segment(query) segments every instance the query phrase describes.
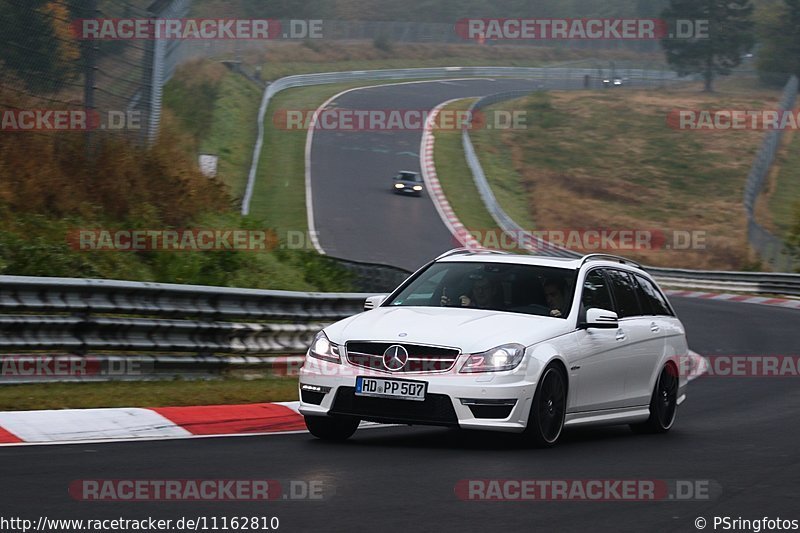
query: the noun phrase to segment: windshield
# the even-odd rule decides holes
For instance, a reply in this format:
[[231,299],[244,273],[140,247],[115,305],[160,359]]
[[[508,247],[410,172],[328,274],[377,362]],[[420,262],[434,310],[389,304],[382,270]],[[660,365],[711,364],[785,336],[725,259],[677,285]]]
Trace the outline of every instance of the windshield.
[[402,173],[398,175],[396,179],[418,182],[422,180],[421,179],[418,175],[419,174],[411,173]]
[[567,318],[572,302],[577,274],[577,270],[518,264],[462,262],[440,262],[432,265],[415,279],[386,305],[391,306],[415,306],[483,309],[560,318]]

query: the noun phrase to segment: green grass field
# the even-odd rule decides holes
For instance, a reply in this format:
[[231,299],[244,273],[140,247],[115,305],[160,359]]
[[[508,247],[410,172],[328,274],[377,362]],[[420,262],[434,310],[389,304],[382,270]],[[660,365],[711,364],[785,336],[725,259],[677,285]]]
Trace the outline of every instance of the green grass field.
[[219,174],[224,177],[233,198],[242,198],[257,134],[256,118],[262,95],[262,89],[243,77],[231,74],[224,79],[221,85],[220,96],[213,109],[212,127],[200,145],[200,151],[206,154],[217,155],[219,159]]
[[777,167],[768,186],[769,188],[767,204],[771,221],[779,235],[785,235],[793,225],[798,223],[798,217],[800,217],[800,134],[790,131],[785,133],[783,146],[776,163]]
[[[490,214],[486,210],[479,194],[464,156],[461,131],[457,130],[442,129],[435,132],[435,162],[437,176],[448,201],[464,226],[468,229],[474,231],[495,230],[496,225]],[[443,112],[454,112],[468,109],[474,100],[470,99],[455,101],[444,108]]]
[[706,231],[706,249],[679,252],[664,250],[635,251],[626,254],[650,264],[702,268],[739,269],[751,262],[745,238],[744,216],[741,201],[744,181],[764,133],[756,131],[736,131],[700,132],[675,129],[667,125],[666,117],[672,109],[767,109],[775,105],[779,92],[753,88],[729,92],[722,83],[720,92],[708,96],[692,86],[662,90],[639,90],[537,93],[523,99],[497,104],[490,109],[523,111],[527,124],[523,129],[479,130],[472,135],[474,144],[501,205],[523,226],[543,229],[615,228],[660,230],[669,234],[673,231]]

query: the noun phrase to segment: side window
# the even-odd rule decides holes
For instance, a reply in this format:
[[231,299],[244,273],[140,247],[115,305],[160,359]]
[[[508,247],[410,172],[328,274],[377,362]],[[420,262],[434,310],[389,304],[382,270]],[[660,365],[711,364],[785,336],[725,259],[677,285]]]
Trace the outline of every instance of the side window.
[[633,282],[627,273],[619,270],[609,269],[607,273],[611,282],[611,287],[617,306],[617,311],[619,318],[622,318],[641,315],[642,311],[639,304]]
[[643,277],[634,274],[631,277],[635,278],[634,288],[641,308],[641,315],[656,315],[660,314],[651,304],[650,298],[642,285]]
[[593,308],[598,308],[613,311],[614,308],[606,279],[600,270],[594,269],[587,274],[583,285],[582,302],[584,309]]
[[661,315],[674,316],[667,302],[661,293],[651,281],[641,276],[637,275],[636,276],[637,281],[649,304],[651,314],[656,315]]

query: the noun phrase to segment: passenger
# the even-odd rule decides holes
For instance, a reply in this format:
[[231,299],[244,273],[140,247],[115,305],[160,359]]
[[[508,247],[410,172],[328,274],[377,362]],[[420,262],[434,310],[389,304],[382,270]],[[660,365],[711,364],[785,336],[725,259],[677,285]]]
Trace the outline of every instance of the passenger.
[[564,296],[566,285],[564,279],[549,279],[544,282],[543,287],[547,305],[550,310],[550,315],[556,317],[563,317],[566,313]]

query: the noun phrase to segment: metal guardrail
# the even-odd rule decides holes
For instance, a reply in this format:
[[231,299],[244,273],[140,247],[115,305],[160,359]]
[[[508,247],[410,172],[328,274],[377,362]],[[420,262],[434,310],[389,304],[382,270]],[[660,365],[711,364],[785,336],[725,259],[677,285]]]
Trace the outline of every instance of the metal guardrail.
[[[290,76],[279,79],[268,85],[264,93],[258,116],[258,134],[241,209],[242,216],[249,214],[259,163],[264,142],[264,121],[269,104],[273,97],[282,91],[290,88],[305,87],[324,84],[366,81],[482,77],[507,77],[540,80],[571,80],[578,88],[583,86],[585,76],[595,77],[599,70],[595,68],[545,67],[539,68],[507,67],[455,67],[447,67],[340,72],[335,72]],[[655,83],[661,83],[667,80],[676,79],[674,73],[641,69],[625,69],[626,77],[635,80],[651,80]]]
[[716,271],[705,271],[682,269],[675,269],[652,267],[643,267],[651,273],[661,285],[668,287],[702,290],[772,295],[779,295],[800,297],[800,274],[748,272]]
[[[793,255],[781,238],[773,234],[756,221],[755,212],[755,205],[774,162],[783,134],[781,129],[767,131],[747,178],[743,199],[748,222],[748,241],[753,249],[776,270],[792,271],[800,265],[800,259]],[[791,111],[795,106],[798,90],[798,80],[797,76],[791,76],[784,89],[778,111]]]
[[[462,145],[465,153],[466,161],[484,205],[501,230],[512,237],[520,247],[534,254],[561,257],[580,257],[582,254],[563,248],[557,247],[531,235],[527,232],[508,215],[496,199],[480,162],[469,134],[468,124],[462,131]],[[489,95],[478,100],[469,108],[469,116],[475,116],[476,111],[492,104],[523,97],[529,95],[532,91],[513,91]]]
[[[237,370],[295,376],[303,358],[292,354],[303,354],[316,332],[331,322],[362,312],[366,293],[310,293],[83,279],[0,276],[0,354],[0,384],[51,381],[141,380],[213,375]],[[674,269],[648,268],[662,285],[669,287],[800,296],[800,275],[697,271]],[[81,363],[84,372],[50,375],[53,367],[72,363]],[[14,371],[32,366],[42,366],[42,372]]]
[[202,355],[223,354],[280,354],[304,352],[314,334],[326,324],[362,311],[365,295],[353,293],[327,294],[83,279],[0,276],[0,350],[32,350],[63,351],[77,355],[109,351],[153,352]]

